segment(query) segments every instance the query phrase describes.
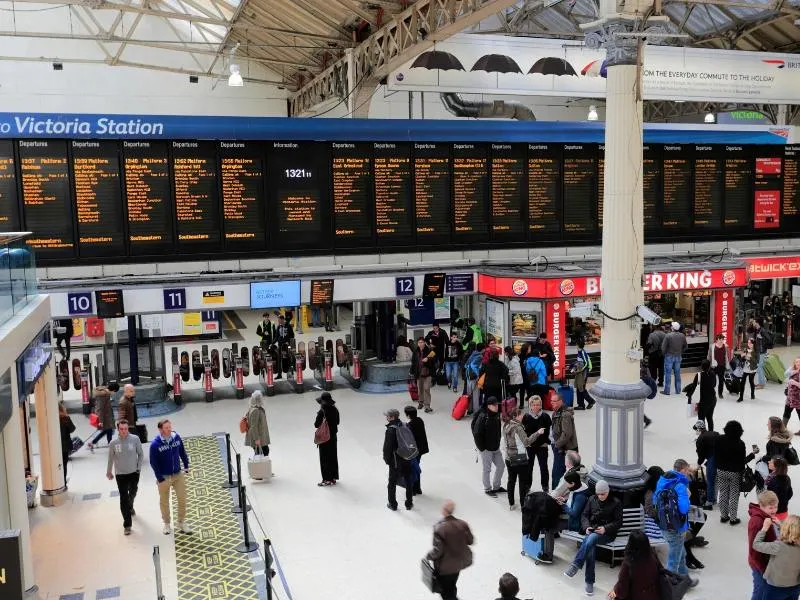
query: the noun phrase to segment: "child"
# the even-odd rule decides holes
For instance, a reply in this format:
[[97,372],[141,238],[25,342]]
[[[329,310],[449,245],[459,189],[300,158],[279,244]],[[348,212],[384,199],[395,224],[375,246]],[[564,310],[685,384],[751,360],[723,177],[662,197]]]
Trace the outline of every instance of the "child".
[[764,541],[766,537],[773,528],[771,518],[766,518],[753,543],[753,548],[760,552],[771,556],[764,577],[763,600],[797,600],[800,593],[800,544],[800,517],[791,514],[783,523],[780,528],[780,537],[779,541],[768,542]]
[[[756,536],[766,522],[771,520],[777,512],[778,506],[778,497],[774,492],[766,491],[758,495],[758,503],[750,503],[748,511],[750,516],[748,524],[748,562],[752,570],[753,582],[753,591],[751,600],[762,600],[766,585],[764,578],[764,574],[767,568],[769,560],[769,555],[756,550],[753,545]],[[771,542],[776,539],[774,528],[768,528],[761,541]]]
[[788,502],[792,498],[793,494],[790,477],[788,475],[788,463],[783,457],[775,456],[768,461],[769,469],[771,474],[766,478],[766,488],[775,493],[778,499],[778,510],[774,518],[782,522],[788,515]]

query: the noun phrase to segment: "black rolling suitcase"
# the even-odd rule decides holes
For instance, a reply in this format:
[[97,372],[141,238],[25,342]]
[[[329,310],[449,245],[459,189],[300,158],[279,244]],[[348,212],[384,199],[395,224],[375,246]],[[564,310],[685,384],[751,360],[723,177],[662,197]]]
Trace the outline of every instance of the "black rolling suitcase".
[[148,441],[148,437],[147,426],[144,424],[135,424],[135,434],[139,437],[142,444],[146,444]]
[[740,390],[740,379],[733,376],[732,371],[726,371],[724,375],[724,380],[725,386],[728,392],[732,394],[738,394]]

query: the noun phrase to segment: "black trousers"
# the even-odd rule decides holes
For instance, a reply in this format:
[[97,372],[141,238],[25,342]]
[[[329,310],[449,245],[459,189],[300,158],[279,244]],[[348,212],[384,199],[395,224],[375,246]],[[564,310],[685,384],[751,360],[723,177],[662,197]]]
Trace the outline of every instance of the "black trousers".
[[716,405],[716,401],[704,403],[700,402],[698,405],[698,420],[705,420],[709,431],[714,431],[714,427],[713,416]]
[[755,378],[756,372],[750,373],[745,372],[740,379],[740,389],[739,400],[743,400],[744,397],[745,381],[749,379],[749,382],[751,394],[751,399],[753,399],[755,394]]
[[136,495],[138,491],[139,476],[138,472],[128,474],[116,475],[116,480],[119,493],[120,508],[123,518],[123,527],[128,528],[132,526],[132,511]]
[[658,385],[662,387],[664,380],[664,358],[660,351],[658,352],[653,352],[648,354],[648,366],[651,377],[657,380]]
[[530,485],[532,487],[534,462],[538,460],[541,480],[542,491],[547,492],[549,491],[549,479],[550,477],[548,465],[548,449],[546,445],[544,445],[528,451],[529,460],[527,466]]
[[323,481],[328,481],[332,482],[339,479],[337,439],[333,434],[328,442],[318,445],[321,475]]
[[440,593],[442,600],[458,600],[457,595],[457,582],[460,573],[454,573],[456,574],[442,575],[438,575],[438,580],[440,588]]
[[513,506],[515,503],[514,499],[517,480],[519,478],[519,492],[520,506],[524,504],[525,498],[531,486],[531,472],[529,468],[530,461],[521,465],[513,466],[507,459],[506,464],[508,476],[507,489],[507,494],[509,506]]
[[725,384],[724,377],[726,370],[726,365],[717,365],[715,370],[717,379],[717,393],[719,397],[722,397],[724,389]]
[[399,461],[397,467],[389,466],[388,481],[387,488],[388,502],[392,507],[397,507],[396,490],[397,482],[400,475],[404,477],[406,482],[405,493],[405,502],[408,507],[413,503],[413,484],[411,480],[412,476],[411,464],[406,461]]
[[[57,348],[64,359],[69,360],[70,356],[71,348],[71,338],[64,336],[56,336],[56,344]],[[62,343],[65,344],[65,348],[62,347]]]
[[[787,425],[791,415],[792,409],[789,405],[785,405],[783,415],[783,419],[787,421]],[[798,409],[794,409],[795,410],[798,417],[799,419],[800,417],[800,408],[796,408]]]

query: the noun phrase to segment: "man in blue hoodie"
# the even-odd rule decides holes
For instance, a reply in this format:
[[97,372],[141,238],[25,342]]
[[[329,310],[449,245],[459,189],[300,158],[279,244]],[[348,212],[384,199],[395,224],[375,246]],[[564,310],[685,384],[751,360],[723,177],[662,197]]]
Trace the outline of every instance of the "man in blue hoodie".
[[171,534],[170,497],[170,490],[174,488],[177,501],[178,521],[177,528],[184,533],[192,533],[191,526],[185,521],[186,509],[186,488],[185,475],[189,470],[189,460],[181,438],[177,433],[172,431],[171,421],[167,418],[158,422],[159,435],[152,440],[149,451],[149,462],[157,480],[160,502],[160,508],[164,525],[163,530],[165,535]]
[[[653,499],[657,514],[657,520],[663,536],[669,547],[667,569],[682,575],[688,575],[688,570],[686,562],[685,535],[688,528],[688,515],[690,507],[690,496],[689,491],[690,477],[689,463],[682,459],[676,459],[672,470],[668,471],[659,479]],[[690,586],[694,587],[698,584],[698,580],[690,578]]]

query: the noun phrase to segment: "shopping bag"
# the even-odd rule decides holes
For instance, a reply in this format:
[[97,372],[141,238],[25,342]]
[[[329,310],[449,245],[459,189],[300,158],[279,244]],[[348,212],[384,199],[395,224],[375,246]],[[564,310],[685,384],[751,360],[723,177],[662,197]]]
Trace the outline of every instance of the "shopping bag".
[[255,480],[269,481],[272,476],[272,470],[271,459],[260,452],[258,449],[256,454],[248,460],[248,472],[250,477]]
[[408,382],[408,389],[410,397],[413,402],[418,402],[419,398],[418,387],[416,379],[410,379]]

